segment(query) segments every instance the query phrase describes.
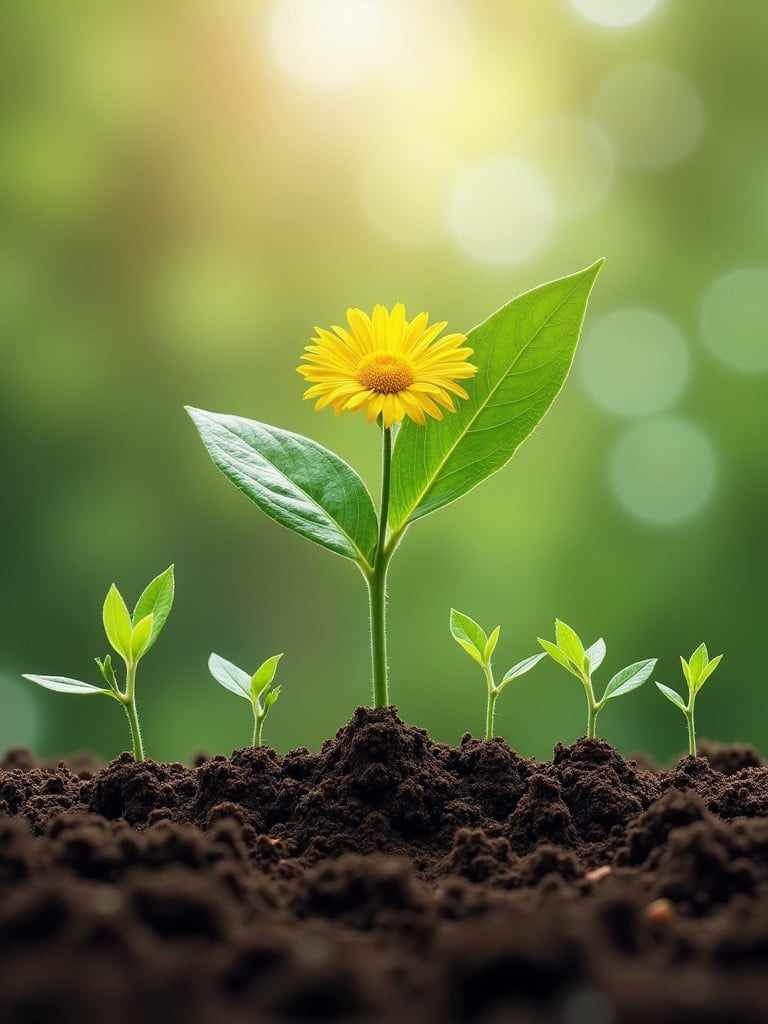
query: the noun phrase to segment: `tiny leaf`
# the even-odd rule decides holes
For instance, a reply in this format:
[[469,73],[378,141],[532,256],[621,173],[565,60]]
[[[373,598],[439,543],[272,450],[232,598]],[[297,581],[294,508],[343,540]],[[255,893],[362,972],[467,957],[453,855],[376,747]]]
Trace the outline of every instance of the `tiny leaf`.
[[601,666],[606,654],[606,645],[604,640],[600,638],[584,651],[589,663],[589,671],[594,672]]
[[556,618],[555,624],[557,645],[562,652],[578,669],[583,669],[586,655],[582,642],[577,633],[566,623]]
[[540,661],[547,656],[543,651],[542,653],[529,657],[516,664],[506,672],[501,681],[499,687],[503,686],[514,679],[528,672]]
[[278,685],[268,693],[266,695],[264,699],[264,708],[265,712],[274,705],[280,696],[281,686]]
[[716,669],[722,659],[723,655],[721,654],[710,660],[700,674],[695,684],[695,689],[697,693],[700,690],[704,683]]
[[112,664],[111,654],[107,654],[103,661],[97,657],[95,661],[102,675],[110,688],[116,692],[119,692],[119,687]]
[[602,702],[625,694],[641,686],[651,675],[657,663],[657,659],[650,659],[635,663],[619,671],[609,682],[603,695]]
[[103,694],[114,696],[111,690],[97,687],[87,683],[65,677],[24,674],[23,678],[47,689],[58,692],[87,695],[96,694]]
[[680,656],[681,665],[684,677],[690,688],[691,685],[691,675],[689,663],[685,659],[683,656]]
[[497,626],[489,636],[483,652],[484,661],[487,663],[489,662],[495,649],[496,648],[500,633],[500,626]]
[[151,581],[140,596],[133,613],[132,622],[135,626],[141,619],[150,614],[153,616],[152,629],[149,639],[143,653],[147,652],[153,646],[164,626],[173,605],[175,589],[174,566],[170,565],[166,570]]
[[252,701],[256,701],[259,697],[271,684],[275,676],[278,664],[282,656],[282,653],[271,657],[264,662],[256,671],[251,678],[249,684],[249,696]]
[[470,617],[452,608],[450,612],[450,630],[455,640],[481,665],[485,664],[484,652],[488,644],[488,638],[482,628]]
[[117,653],[127,662],[131,660],[131,645],[132,629],[131,616],[119,591],[113,582],[106,597],[103,608],[103,623],[107,639]]
[[563,654],[559,647],[549,641],[539,637],[538,641],[545,651],[554,660],[577,678],[581,678],[579,671],[574,666],[565,654]]
[[655,684],[660,691],[668,700],[682,711],[687,714],[688,710],[683,698],[675,691],[669,687],[657,682]]
[[226,689],[245,699],[250,701],[250,691],[251,677],[244,671],[237,666],[213,652],[209,658],[208,665],[210,673],[217,682]]
[[131,651],[133,660],[137,662],[143,655],[148,650],[153,628],[153,615],[150,613],[141,619],[132,629],[131,644]]

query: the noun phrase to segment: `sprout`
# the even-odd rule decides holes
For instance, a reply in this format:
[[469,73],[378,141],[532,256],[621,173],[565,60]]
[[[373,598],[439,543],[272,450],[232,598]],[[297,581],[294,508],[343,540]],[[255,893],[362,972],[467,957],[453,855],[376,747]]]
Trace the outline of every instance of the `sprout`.
[[682,697],[674,690],[656,681],[656,686],[669,701],[681,710],[687,720],[689,741],[689,754],[693,757],[697,755],[694,715],[695,699],[703,684],[715,670],[722,659],[722,654],[710,660],[706,646],[703,642],[694,652],[688,662],[681,656],[681,661],[683,672],[688,688],[688,704],[684,702]]
[[586,650],[576,632],[564,622],[555,619],[556,644],[538,637],[540,644],[552,658],[580,681],[584,687],[588,705],[587,738],[595,738],[597,714],[608,700],[626,694],[642,685],[651,675],[656,664],[656,659],[641,661],[628,666],[612,677],[599,701],[595,699],[591,675],[603,662],[606,652],[606,645],[601,637]]
[[500,630],[498,625],[488,637],[480,626],[468,616],[451,608],[450,617],[450,628],[452,635],[457,642],[483,670],[487,682],[488,694],[485,737],[488,741],[493,738],[495,703],[502,690],[514,679],[526,673],[546,655],[538,654],[521,661],[508,670],[497,685],[494,680],[491,659],[499,638]]
[[278,663],[283,655],[278,654],[267,659],[252,676],[237,666],[213,652],[209,658],[208,667],[213,678],[224,688],[249,701],[253,710],[254,720],[253,747],[261,746],[263,723],[270,709],[279,698],[281,686],[272,687]]
[[104,694],[117,700],[126,710],[132,737],[133,749],[136,761],[143,761],[144,755],[135,697],[136,670],[139,662],[154,644],[163,628],[170,612],[174,597],[174,565],[150,582],[141,595],[131,615],[122,596],[114,583],[109,589],[103,607],[102,620],[108,641],[124,661],[126,669],[126,687],[121,690],[116,677],[110,654],[95,660],[108,688],[103,688],[65,677],[26,674],[22,677],[49,690],[74,694]]

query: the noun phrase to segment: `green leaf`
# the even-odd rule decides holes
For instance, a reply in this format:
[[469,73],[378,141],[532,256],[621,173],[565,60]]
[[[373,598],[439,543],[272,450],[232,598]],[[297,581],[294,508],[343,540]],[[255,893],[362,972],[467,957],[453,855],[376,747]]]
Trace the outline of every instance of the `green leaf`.
[[94,659],[102,675],[110,688],[115,692],[119,692],[119,687],[112,663],[111,655],[107,654],[103,660],[99,659],[98,657]]
[[635,663],[619,671],[609,682],[603,695],[601,702],[623,695],[641,686],[651,675],[657,663],[657,659],[650,659]]
[[281,690],[281,686],[279,685],[266,694],[264,701],[264,710],[265,712],[270,709],[279,698]]
[[515,665],[506,672],[499,685],[499,689],[516,678],[526,673],[536,665],[541,660],[546,657],[546,653],[541,653],[525,659]]
[[249,701],[251,700],[250,692],[251,676],[237,666],[213,652],[209,657],[208,666],[209,670],[214,679],[224,688]]
[[271,684],[275,676],[278,664],[283,655],[282,653],[271,657],[264,662],[256,671],[251,678],[249,686],[249,696],[252,701],[257,701],[259,697]]
[[687,714],[687,706],[681,696],[675,691],[669,687],[657,682],[655,684],[660,691],[668,700],[682,711]]
[[289,529],[342,556],[371,564],[378,539],[378,521],[372,500],[361,478],[341,458],[308,438],[271,426],[239,417],[216,414],[188,407],[188,411],[213,461],[226,477],[271,518]]
[[689,665],[690,681],[695,688],[699,677],[709,663],[708,650],[703,642],[694,652],[690,658]]
[[683,656],[680,656],[681,665],[685,680],[688,684],[689,688],[691,687],[691,677],[690,668],[688,663]]
[[586,649],[585,654],[589,662],[589,668],[590,672],[596,671],[602,664],[606,654],[606,645],[604,640],[601,638],[596,641],[588,648]]
[[563,386],[571,366],[590,291],[603,260],[574,275],[542,285],[512,300],[468,334],[467,344],[474,350],[473,361],[480,369],[476,377],[468,383],[469,400],[458,400],[456,411],[423,427],[407,419],[400,428],[393,453],[390,516],[390,525],[395,531],[463,496],[483,480],[505,466],[521,443],[531,434]]
[[107,639],[117,653],[127,662],[131,660],[131,648],[132,626],[130,614],[121,595],[113,582],[106,597],[103,608],[103,623]]
[[481,666],[485,665],[484,651],[488,643],[488,638],[482,628],[470,617],[452,608],[450,612],[449,623],[452,636],[473,659]]
[[138,661],[148,649],[153,628],[153,615],[150,613],[140,620],[132,629],[131,646],[131,652],[134,663]]
[[497,626],[489,636],[483,652],[483,656],[486,663],[489,662],[497,645],[500,633],[500,626]]
[[142,619],[149,614],[153,615],[152,630],[144,654],[153,646],[164,626],[173,605],[175,589],[174,572],[174,566],[170,565],[166,570],[151,581],[140,596],[133,613],[132,622],[134,626]]
[[111,690],[97,687],[87,683],[65,677],[24,674],[23,678],[49,690],[60,692],[85,695],[98,694],[114,695]]
[[721,662],[723,655],[721,654],[710,660],[700,674],[695,684],[695,691],[698,692],[700,690],[704,683],[712,674]]
[[556,618],[555,622],[556,638],[557,645],[564,655],[579,669],[584,669],[586,654],[583,644],[577,633],[566,623]]
[[544,649],[547,654],[570,673],[581,680],[581,675],[571,662],[561,651],[557,646],[549,641],[539,637],[537,640]]

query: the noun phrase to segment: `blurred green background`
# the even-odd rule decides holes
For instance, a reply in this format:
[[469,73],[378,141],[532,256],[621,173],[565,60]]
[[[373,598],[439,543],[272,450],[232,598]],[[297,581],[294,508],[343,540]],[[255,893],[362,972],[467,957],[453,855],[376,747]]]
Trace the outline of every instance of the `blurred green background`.
[[[507,468],[466,498],[413,527],[392,566],[390,611],[391,693],[403,717],[448,743],[483,728],[482,674],[448,636],[450,604],[503,631],[495,662],[500,670],[532,652],[559,615],[591,642],[601,633],[609,644],[602,683],[627,662],[658,655],[657,679],[680,684],[679,661],[703,639],[726,659],[698,704],[700,734],[768,746],[768,686],[759,652],[766,614],[766,410],[768,406],[768,137],[765,118],[767,6],[751,2],[644,0],[225,0],[31,2],[3,11],[0,141],[0,408],[3,499],[0,524],[0,744],[30,743],[41,755],[90,748],[108,757],[129,746],[125,717],[111,702],[45,693],[18,679],[24,671],[98,679],[92,657],[106,652],[100,621],[101,600],[114,579],[131,603],[148,579],[175,561],[178,599],[162,640],[141,667],[140,705],[149,755],[184,761],[197,749],[226,753],[250,739],[249,708],[213,684],[205,665],[211,649],[249,668],[281,650],[283,695],[264,732],[275,747],[318,746],[369,696],[365,587],[353,566],[273,525],[216,472],[181,407],[185,404],[257,418],[311,436],[342,454],[377,489],[378,436],[362,419],[313,413],[294,368],[314,326],[341,322],[347,306],[402,301],[464,331],[518,292],[606,257],[571,378],[547,418]],[[554,665],[544,662],[499,701],[498,729],[521,752],[543,757],[585,729],[582,689]],[[627,753],[643,749],[666,760],[686,745],[683,718],[650,686],[603,711],[601,733]]]

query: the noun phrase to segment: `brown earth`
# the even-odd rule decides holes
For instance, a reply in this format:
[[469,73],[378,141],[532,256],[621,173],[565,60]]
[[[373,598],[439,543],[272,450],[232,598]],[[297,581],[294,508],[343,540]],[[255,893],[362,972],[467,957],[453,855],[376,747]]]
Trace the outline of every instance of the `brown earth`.
[[80,763],[40,766],[26,751],[10,751],[0,765],[0,1020],[5,1024],[231,1024],[295,1021],[425,1024],[768,1024],[768,767],[749,746],[705,747],[701,758],[684,758],[670,770],[656,771],[624,758],[605,742],[582,739],[542,763],[520,757],[500,739],[488,742],[465,737],[456,749],[432,742],[425,731],[401,723],[393,709],[362,709],[317,753],[245,749],[186,768],[177,764],[136,763],[125,753],[99,771]]

